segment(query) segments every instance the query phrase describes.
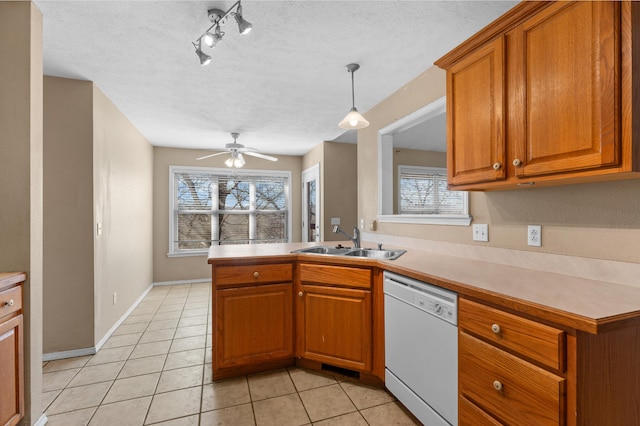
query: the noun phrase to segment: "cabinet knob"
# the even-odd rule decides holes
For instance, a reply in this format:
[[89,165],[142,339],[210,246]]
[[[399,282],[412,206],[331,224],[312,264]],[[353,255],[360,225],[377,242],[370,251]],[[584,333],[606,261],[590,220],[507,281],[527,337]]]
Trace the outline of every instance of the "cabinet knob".
[[522,161],[519,159],[514,159],[512,163],[513,163],[513,166],[518,167],[522,164]]
[[10,300],[5,302],[3,306],[9,306],[9,307],[14,305],[14,301],[15,300],[11,299]]
[[257,271],[253,273],[254,278],[258,278],[259,276],[259,271],[258,273]]
[[492,324],[491,329],[495,334],[499,334],[501,331],[501,329],[499,325],[497,324]]
[[493,164],[493,169],[495,170],[499,170],[502,166],[502,164],[498,162],[497,162]]
[[303,296],[303,292],[301,290],[298,294],[298,296],[302,297]]
[[493,383],[494,389],[497,391],[502,391],[503,387],[502,383],[499,381],[495,380]]

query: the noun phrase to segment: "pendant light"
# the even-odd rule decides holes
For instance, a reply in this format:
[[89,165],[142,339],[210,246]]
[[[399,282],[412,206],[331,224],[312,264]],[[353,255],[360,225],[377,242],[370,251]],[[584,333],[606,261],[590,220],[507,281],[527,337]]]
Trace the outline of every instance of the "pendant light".
[[361,129],[367,127],[369,123],[357,110],[355,106],[354,83],[354,72],[358,70],[360,66],[355,63],[351,63],[346,66],[349,73],[351,73],[352,97],[352,108],[350,111],[339,124],[339,127],[345,129],[349,130],[354,129]]

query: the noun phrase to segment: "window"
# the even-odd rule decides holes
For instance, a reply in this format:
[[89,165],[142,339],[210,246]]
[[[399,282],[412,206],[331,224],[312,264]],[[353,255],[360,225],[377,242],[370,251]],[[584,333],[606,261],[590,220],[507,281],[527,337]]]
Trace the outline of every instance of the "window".
[[170,166],[170,246],[169,255],[194,254],[206,253],[211,245],[274,243],[290,241],[290,173],[249,170],[238,170],[186,167]]
[[428,215],[451,216],[468,216],[467,192],[462,191],[448,191],[447,186],[447,178],[446,169],[440,168],[409,166],[400,165],[398,169],[398,210],[400,215]]

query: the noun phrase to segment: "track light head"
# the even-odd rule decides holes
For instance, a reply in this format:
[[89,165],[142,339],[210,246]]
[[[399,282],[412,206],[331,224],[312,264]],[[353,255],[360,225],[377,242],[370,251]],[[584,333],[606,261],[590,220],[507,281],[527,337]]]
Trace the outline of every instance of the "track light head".
[[252,29],[252,24],[244,19],[242,15],[242,7],[243,6],[239,5],[237,11],[234,16],[235,16],[236,21],[238,24],[239,31],[241,35],[245,35],[249,33]]
[[197,44],[193,42],[193,44],[195,48],[195,52],[198,56],[199,57],[201,66],[203,66],[208,65],[211,61],[212,57],[202,51],[202,47],[201,44],[202,40],[200,39]]

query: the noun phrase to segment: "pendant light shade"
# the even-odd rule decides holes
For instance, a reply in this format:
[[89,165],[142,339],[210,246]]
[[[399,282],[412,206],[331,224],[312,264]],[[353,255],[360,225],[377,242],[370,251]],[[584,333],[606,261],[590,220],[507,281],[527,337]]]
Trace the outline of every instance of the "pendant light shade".
[[352,96],[352,108],[350,111],[338,125],[341,128],[349,130],[366,128],[370,124],[358,111],[355,106],[354,81],[354,72],[359,69],[359,65],[354,63],[346,65],[347,69],[351,74]]
[[343,119],[339,124],[339,127],[345,129],[361,129],[367,127],[370,123],[359,113],[354,106],[351,110]]

